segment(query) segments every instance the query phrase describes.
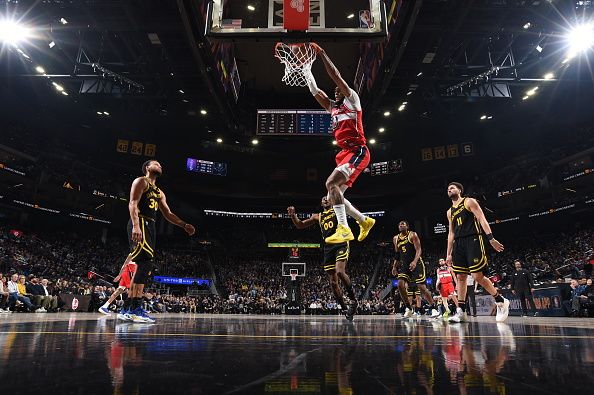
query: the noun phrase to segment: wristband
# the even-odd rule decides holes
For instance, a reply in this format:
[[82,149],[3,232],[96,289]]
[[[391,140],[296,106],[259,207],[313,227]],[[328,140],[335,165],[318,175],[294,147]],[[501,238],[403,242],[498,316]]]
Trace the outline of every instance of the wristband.
[[492,233],[487,234],[486,236],[488,240],[489,241],[494,240],[494,237]]

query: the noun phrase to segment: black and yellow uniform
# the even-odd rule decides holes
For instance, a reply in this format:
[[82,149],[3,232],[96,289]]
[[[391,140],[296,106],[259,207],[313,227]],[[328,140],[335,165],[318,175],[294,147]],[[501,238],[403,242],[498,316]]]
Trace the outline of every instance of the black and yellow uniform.
[[466,274],[480,272],[484,270],[488,263],[487,259],[483,232],[480,223],[474,215],[466,206],[466,198],[464,198],[456,206],[452,206],[451,211],[451,219],[454,231],[454,239],[452,257],[453,264],[452,266],[455,273]]
[[[348,261],[349,253],[349,242],[336,244],[324,244],[324,270],[327,271],[335,270],[337,261]],[[323,239],[334,234],[338,223],[334,210],[332,208],[323,211],[319,215],[319,222]]]
[[426,283],[426,278],[425,265],[421,257],[419,259],[415,268],[412,272],[410,269],[410,263],[413,261],[416,254],[416,250],[413,243],[410,239],[410,232],[408,231],[404,236],[400,232],[397,237],[396,252],[396,260],[400,262],[400,267],[398,275],[398,279],[403,279],[409,283],[424,284]]
[[[411,282],[407,288],[407,293],[408,297],[412,297],[413,298],[417,296],[420,296],[421,294],[416,282]],[[413,299],[413,305],[416,305],[416,303]]]
[[161,190],[147,178],[147,187],[143,192],[138,204],[139,216],[139,224],[142,235],[142,241],[138,243],[131,240],[132,232],[132,220],[128,221],[128,234],[131,249],[130,258],[137,263],[142,262],[153,261],[156,241],[156,228],[155,223],[156,215],[161,197]]

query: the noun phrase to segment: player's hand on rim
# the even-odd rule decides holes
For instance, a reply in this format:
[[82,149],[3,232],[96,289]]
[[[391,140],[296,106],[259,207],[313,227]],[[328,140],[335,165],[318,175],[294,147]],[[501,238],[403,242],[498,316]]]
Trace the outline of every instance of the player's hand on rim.
[[504,250],[504,246],[501,243],[495,239],[492,239],[489,241],[491,245],[497,252],[501,252]]
[[320,47],[317,43],[311,42],[310,45],[310,47],[314,49],[314,50],[317,54],[321,54],[321,53],[325,52],[323,48]]

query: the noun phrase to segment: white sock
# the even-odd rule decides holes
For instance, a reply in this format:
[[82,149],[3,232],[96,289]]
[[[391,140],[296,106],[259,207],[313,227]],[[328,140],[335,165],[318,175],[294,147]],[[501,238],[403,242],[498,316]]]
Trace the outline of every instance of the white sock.
[[333,208],[334,210],[339,224],[344,226],[348,228],[347,216],[346,213],[345,204],[341,204],[337,205],[334,205]]
[[344,205],[346,209],[346,213],[351,217],[354,218],[357,222],[361,222],[365,220],[365,216],[358,210],[345,198],[344,201]]

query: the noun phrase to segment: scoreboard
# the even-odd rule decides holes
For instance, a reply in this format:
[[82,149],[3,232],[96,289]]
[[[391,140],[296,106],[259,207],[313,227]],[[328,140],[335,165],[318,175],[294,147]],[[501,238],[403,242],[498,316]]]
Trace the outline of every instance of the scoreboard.
[[187,158],[187,170],[191,172],[195,172],[200,173],[221,176],[227,176],[227,163],[222,163],[203,160],[190,158]]
[[395,160],[387,161],[383,162],[371,163],[370,168],[371,176],[376,176],[389,174],[402,173],[403,169],[402,159],[397,159]]
[[276,109],[259,109],[257,113],[257,126],[256,135],[321,135],[332,136],[331,117],[329,113],[323,110],[298,110]]

